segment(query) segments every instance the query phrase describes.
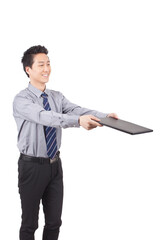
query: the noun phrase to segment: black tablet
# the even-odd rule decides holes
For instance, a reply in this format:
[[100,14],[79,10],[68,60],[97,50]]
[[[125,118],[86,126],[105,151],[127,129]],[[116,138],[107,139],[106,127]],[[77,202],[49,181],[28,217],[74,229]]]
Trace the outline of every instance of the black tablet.
[[145,127],[143,127],[139,125],[129,122],[119,119],[116,119],[111,117],[107,117],[105,118],[101,118],[100,124],[110,127],[123,132],[134,135],[136,134],[140,134],[144,133],[153,132],[153,130]]

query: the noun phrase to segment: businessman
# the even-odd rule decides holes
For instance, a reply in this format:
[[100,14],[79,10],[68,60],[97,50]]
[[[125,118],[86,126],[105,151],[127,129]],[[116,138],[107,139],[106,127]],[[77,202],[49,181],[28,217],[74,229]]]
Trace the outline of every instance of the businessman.
[[43,232],[43,240],[57,240],[61,224],[61,219],[63,196],[63,173],[60,156],[61,134],[61,129],[71,127],[79,127],[81,126],[88,130],[102,126],[98,123],[101,117],[112,117],[117,118],[117,114],[113,113],[107,114],[81,107],[72,103],[60,92],[47,89],[45,84],[48,82],[51,71],[50,61],[48,55],[48,50],[43,46],[37,45],[39,46],[34,46],[25,51],[22,60],[23,68],[29,79],[29,86],[16,95],[13,102],[13,113],[18,129],[18,147],[20,152],[20,156],[18,162],[18,185],[21,202],[22,214],[22,220],[20,230],[20,240],[34,240],[34,235],[35,231],[38,227],[38,218],[40,201],[42,200],[43,208],[45,219],[45,224]]

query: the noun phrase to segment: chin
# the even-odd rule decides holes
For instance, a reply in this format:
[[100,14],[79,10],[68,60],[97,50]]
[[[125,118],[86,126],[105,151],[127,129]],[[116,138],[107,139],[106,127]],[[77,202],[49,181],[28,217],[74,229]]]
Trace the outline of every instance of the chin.
[[44,79],[43,78],[42,83],[46,83],[50,80],[48,79]]

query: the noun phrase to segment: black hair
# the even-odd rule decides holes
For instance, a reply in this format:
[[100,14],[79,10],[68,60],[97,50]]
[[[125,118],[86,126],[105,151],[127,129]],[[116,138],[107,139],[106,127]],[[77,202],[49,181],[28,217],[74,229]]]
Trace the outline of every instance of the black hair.
[[23,68],[28,77],[29,77],[28,73],[26,72],[26,68],[28,65],[31,69],[34,59],[34,55],[38,54],[39,53],[43,53],[47,55],[48,54],[48,50],[43,46],[39,45],[35,46],[34,46],[26,50],[24,53],[21,61],[23,65]]

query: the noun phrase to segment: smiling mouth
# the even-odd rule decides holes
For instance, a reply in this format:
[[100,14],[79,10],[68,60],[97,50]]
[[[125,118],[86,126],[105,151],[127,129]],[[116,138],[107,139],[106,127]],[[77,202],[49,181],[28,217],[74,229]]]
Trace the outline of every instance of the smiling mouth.
[[41,75],[44,77],[48,77],[50,75],[46,74]]

